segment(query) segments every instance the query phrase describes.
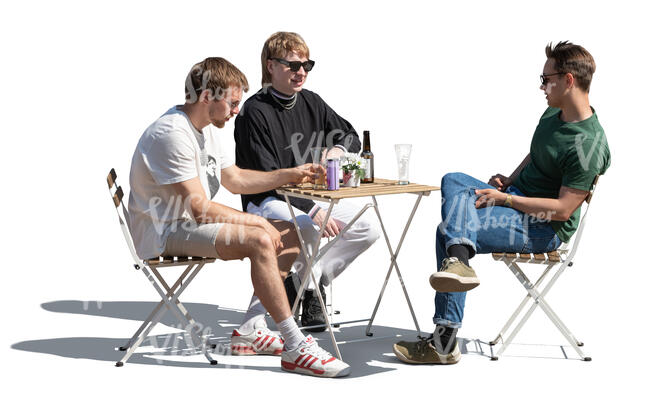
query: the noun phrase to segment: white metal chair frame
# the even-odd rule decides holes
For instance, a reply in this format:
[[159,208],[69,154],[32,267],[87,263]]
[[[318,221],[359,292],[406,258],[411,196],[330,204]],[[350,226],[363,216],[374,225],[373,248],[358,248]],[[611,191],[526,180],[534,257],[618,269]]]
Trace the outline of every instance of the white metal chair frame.
[[[109,192],[116,210],[123,235],[132,257],[135,262],[134,266],[136,270],[141,270],[162,299],[131,338],[126,345],[119,347],[120,351],[126,352],[122,359],[116,363],[117,368],[123,366],[152,330],[158,323],[167,310],[174,314],[184,328],[186,333],[184,339],[187,346],[190,350],[200,349],[212,366],[218,364],[217,360],[213,359],[208,350],[216,348],[216,344],[209,344],[207,337],[198,335],[198,325],[178,298],[206,263],[213,263],[216,258],[192,257],[167,257],[142,260],[137,256],[129,229],[125,220],[128,219],[128,212],[123,202],[124,193],[121,187],[116,184],[117,174],[112,168],[107,177]],[[160,273],[159,268],[185,265],[184,271],[170,287]]]
[[[497,344],[500,339],[503,343],[497,353],[492,355],[491,360],[497,360],[510,344],[537,307],[539,306],[563,335],[578,354],[583,361],[591,361],[591,357],[586,356],[581,348],[584,344],[578,341],[568,328],[553,310],[545,299],[546,295],[567,267],[571,267],[586,224],[586,218],[598,179],[597,175],[585,200],[586,204],[574,239],[571,245],[564,243],[556,251],[540,254],[502,253],[492,253],[494,259],[505,263],[526,290],[527,295],[503,327],[495,339],[488,343],[492,346]],[[546,265],[546,268],[534,284],[529,279],[517,263],[533,263]],[[532,305],[524,315],[509,336],[505,338],[506,333],[527,304],[532,299]],[[552,269],[559,264],[559,267],[552,278],[548,281],[543,290],[539,290],[542,283]]]

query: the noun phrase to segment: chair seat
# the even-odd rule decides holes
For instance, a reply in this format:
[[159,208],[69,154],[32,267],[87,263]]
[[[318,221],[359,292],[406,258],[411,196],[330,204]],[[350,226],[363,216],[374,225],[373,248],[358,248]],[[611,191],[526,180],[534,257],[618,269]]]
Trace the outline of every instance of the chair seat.
[[532,253],[492,253],[493,259],[506,262],[512,261],[516,262],[529,263],[548,264],[553,263],[560,263],[562,260],[559,251],[550,251],[552,252],[530,254]]
[[199,263],[212,263],[216,261],[216,258],[204,257],[186,257],[181,256],[181,257],[166,256],[162,257],[152,258],[145,261],[148,266],[160,267],[171,266],[176,266],[192,264]]

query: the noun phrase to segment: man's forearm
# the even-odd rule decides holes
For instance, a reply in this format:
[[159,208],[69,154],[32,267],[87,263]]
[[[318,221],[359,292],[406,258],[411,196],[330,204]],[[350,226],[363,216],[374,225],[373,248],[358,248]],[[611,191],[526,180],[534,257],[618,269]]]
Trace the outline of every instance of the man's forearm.
[[229,186],[225,186],[234,194],[253,194],[265,192],[271,190],[288,183],[290,179],[289,174],[287,169],[280,169],[266,172],[247,169],[239,169],[237,177],[230,180]]
[[171,185],[174,189],[183,208],[190,212],[197,223],[225,223],[264,227],[268,227],[268,223],[263,217],[245,213],[215,202],[210,201],[207,197],[198,176],[191,179]]
[[250,226],[256,226],[261,227],[264,222],[263,218],[256,215],[245,213],[224,205],[210,201],[206,201],[206,208],[194,209],[193,210],[195,218],[198,223],[223,223],[236,224]]
[[528,197],[516,196],[512,195],[512,208],[540,219],[551,220],[566,221],[571,214],[565,214],[563,208],[559,199]]

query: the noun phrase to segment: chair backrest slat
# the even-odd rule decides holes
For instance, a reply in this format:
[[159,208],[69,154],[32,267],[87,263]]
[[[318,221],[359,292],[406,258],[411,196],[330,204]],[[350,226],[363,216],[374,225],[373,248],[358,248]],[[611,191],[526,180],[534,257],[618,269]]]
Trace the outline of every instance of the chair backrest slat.
[[124,194],[122,189],[121,186],[118,186],[116,191],[114,195],[113,196],[113,200],[116,207],[119,207],[120,203],[121,204]]
[[109,189],[112,188],[116,181],[117,177],[116,172],[114,168],[112,168],[109,173],[107,177],[107,181]]
[[[142,261],[137,255],[129,228],[128,223],[128,219],[129,215],[126,207],[123,202],[124,193],[121,186],[117,186],[117,177],[114,167],[108,174],[107,180],[111,197],[116,209],[121,229],[130,252],[135,262],[141,265]],[[111,193],[114,186],[116,188],[115,193]],[[123,214],[121,214],[119,208],[121,204]]]

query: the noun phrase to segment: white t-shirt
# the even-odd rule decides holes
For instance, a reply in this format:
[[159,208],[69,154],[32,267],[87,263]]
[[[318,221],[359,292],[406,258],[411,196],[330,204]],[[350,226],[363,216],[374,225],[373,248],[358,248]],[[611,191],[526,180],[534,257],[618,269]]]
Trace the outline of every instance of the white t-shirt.
[[221,170],[234,164],[233,158],[225,153],[219,139],[217,128],[211,125],[207,126],[200,132],[193,127],[187,115],[180,110],[180,105],[170,109],[145,130],[139,141],[133,156],[130,175],[129,226],[138,256],[143,260],[159,256],[164,250],[167,237],[171,226],[183,221],[194,220],[189,208],[169,185],[191,179],[198,176],[208,198],[213,200],[219,188],[219,177]]

